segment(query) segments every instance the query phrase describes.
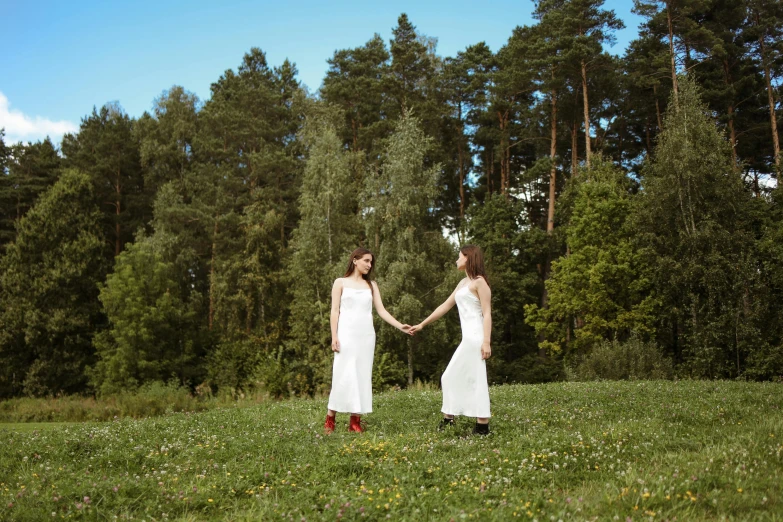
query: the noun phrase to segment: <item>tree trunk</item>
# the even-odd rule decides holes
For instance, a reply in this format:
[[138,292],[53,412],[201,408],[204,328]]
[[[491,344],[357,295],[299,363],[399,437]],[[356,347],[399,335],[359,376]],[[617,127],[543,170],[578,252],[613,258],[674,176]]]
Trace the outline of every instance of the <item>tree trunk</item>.
[[499,121],[499,126],[501,131],[500,156],[501,177],[500,180],[500,193],[508,198],[508,195],[506,191],[509,166],[507,161],[508,151],[508,137],[507,133],[508,119],[508,111],[502,114],[499,110],[497,114]]
[[764,41],[763,40],[763,35],[759,39],[762,63],[764,69],[766,86],[768,95],[768,101],[770,112],[770,117],[773,145],[775,167],[780,174],[780,151],[779,138],[777,128],[774,93],[771,81],[770,69],[769,65],[766,61]]
[[489,191],[491,195],[494,186],[493,182],[494,172],[494,150],[490,150],[489,155],[489,173],[488,171]]
[[115,224],[115,256],[120,255],[121,245],[121,227],[120,223],[121,205],[121,173],[118,166],[116,183],[115,187],[116,193],[116,203],[115,207],[117,220]]
[[669,37],[669,45],[671,65],[671,69],[675,106],[675,110],[678,110],[679,105],[678,98],[678,87],[676,69],[674,48],[673,41],[673,27],[671,9],[671,0],[666,1],[667,18]]
[[[737,145],[736,134],[734,123],[734,106],[731,102],[728,107],[728,123],[731,147],[732,151],[732,167],[735,172],[739,170],[737,161],[736,146]],[[723,62],[724,74],[724,79],[727,89],[731,84],[731,78],[730,69],[728,61],[724,58]]]
[[505,188],[504,192],[507,200],[510,196],[510,150],[511,148],[510,139],[507,139],[505,154],[506,167]]
[[574,120],[572,125],[571,134],[571,138],[572,143],[571,150],[571,161],[572,177],[576,177],[578,174],[578,131],[577,122],[578,121]]
[[588,91],[586,65],[584,59],[581,62],[581,69],[583,93],[585,135],[586,151],[586,168],[590,170],[591,150],[590,129],[589,114]]
[[408,350],[408,385],[411,386],[413,385],[413,339],[408,338],[407,342]]
[[327,196],[326,209],[326,222],[327,228],[328,250],[328,257],[330,265],[333,263],[333,257],[332,253],[333,249],[332,241],[331,222],[331,199]]
[[734,107],[731,103],[728,108],[728,115],[729,134],[731,146],[732,158],[732,167],[735,171],[739,170],[738,166],[736,148],[737,143],[736,134],[734,123]]
[[551,130],[550,155],[551,162],[549,188],[549,200],[547,222],[547,234],[552,234],[554,227],[555,200],[556,194],[556,165],[555,161],[556,157],[557,125],[557,93],[554,89],[550,95],[551,107],[551,120],[550,124]]
[[657,94],[657,87],[655,84],[653,87],[656,109],[657,122],[659,133],[662,128],[662,118],[661,113],[660,106]]
[[216,252],[218,228],[218,217],[216,213],[213,231],[213,237],[211,257],[210,272],[209,300],[208,323],[208,330],[213,330],[213,323],[215,307],[215,297],[216,279],[215,272]]
[[645,123],[646,145],[646,153],[649,158],[650,158],[652,149],[651,144],[650,129],[649,118],[647,118]]
[[460,206],[460,223],[461,225],[464,218],[465,206],[465,186],[464,188],[465,178],[464,166],[465,162],[464,157],[463,143],[462,139],[464,135],[464,130],[460,130],[460,137],[458,141],[458,151],[459,173],[459,184]]
[[759,175],[758,170],[754,169],[753,174],[754,172],[754,194],[756,197],[760,197],[761,195],[760,187],[759,182]]

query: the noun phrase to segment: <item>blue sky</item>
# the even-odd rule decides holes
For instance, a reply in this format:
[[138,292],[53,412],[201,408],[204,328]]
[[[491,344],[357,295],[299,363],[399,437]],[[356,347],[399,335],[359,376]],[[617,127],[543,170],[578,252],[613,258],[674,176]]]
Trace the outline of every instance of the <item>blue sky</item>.
[[[181,85],[204,100],[209,97],[209,86],[228,68],[236,69],[244,53],[254,46],[264,50],[271,65],[278,65],[286,58],[296,63],[300,79],[312,92],[318,89],[334,50],[360,46],[378,32],[387,42],[399,14],[405,11],[421,33],[438,38],[438,54],[450,57],[467,46],[484,40],[494,52],[506,42],[514,27],[532,23],[533,2],[529,0],[505,0],[482,2],[427,0],[390,2],[324,1],[273,2],[263,1],[220,2],[200,0],[138,0],[131,2],[84,0],[62,1],[0,0],[0,37],[4,46],[0,58],[0,127],[6,127],[7,141],[39,139],[49,133],[58,143],[63,133],[77,128],[82,117],[108,101],[118,101],[132,117],[150,109],[155,98],[173,85]],[[640,19],[631,13],[632,0],[607,0],[606,7],[614,9],[628,27],[617,34],[618,44],[611,50],[619,54],[636,35]]]

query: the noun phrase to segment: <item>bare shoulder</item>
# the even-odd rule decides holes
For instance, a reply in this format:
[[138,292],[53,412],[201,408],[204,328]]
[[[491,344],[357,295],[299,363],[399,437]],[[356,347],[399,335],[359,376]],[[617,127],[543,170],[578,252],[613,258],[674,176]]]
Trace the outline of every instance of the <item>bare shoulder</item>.
[[336,278],[333,284],[333,289],[342,289],[344,285],[344,278]]
[[372,280],[371,283],[372,288],[377,290],[378,289],[378,285],[376,281],[374,280]]
[[478,277],[471,283],[474,285],[474,289],[478,292],[490,292],[490,288],[486,280],[482,277]]

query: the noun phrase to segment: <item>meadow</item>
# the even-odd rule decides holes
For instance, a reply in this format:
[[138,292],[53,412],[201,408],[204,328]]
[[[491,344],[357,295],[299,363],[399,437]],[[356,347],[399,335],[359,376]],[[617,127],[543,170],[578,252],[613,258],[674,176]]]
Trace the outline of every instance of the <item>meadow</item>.
[[493,416],[489,437],[470,436],[473,420],[460,418],[453,429],[438,433],[440,394],[436,389],[389,392],[375,396],[375,413],[366,416],[367,433],[347,433],[347,415],[338,415],[338,430],[328,437],[322,433],[325,400],[299,399],[195,413],[173,413],[153,418],[36,426],[31,430],[0,426],[0,520],[34,521],[64,519],[107,520],[502,520],[783,520],[783,388],[782,384],[715,381],[637,381],[498,386],[491,389]]

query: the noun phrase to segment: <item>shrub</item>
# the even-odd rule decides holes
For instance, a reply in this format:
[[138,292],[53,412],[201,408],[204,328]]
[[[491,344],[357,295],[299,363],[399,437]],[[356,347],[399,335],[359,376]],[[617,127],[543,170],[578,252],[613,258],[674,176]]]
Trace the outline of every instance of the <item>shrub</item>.
[[673,363],[655,343],[644,341],[634,334],[630,339],[624,342],[616,341],[604,341],[595,346],[591,352],[574,367],[566,368],[569,380],[576,381],[605,380],[639,380],[672,379],[674,375]]
[[143,385],[133,392],[124,392],[117,395],[117,402],[120,412],[120,416],[138,418],[156,416],[166,413],[185,411],[198,411],[207,409],[207,405],[192,396],[187,388],[181,387],[174,383],[165,384],[157,380]]

